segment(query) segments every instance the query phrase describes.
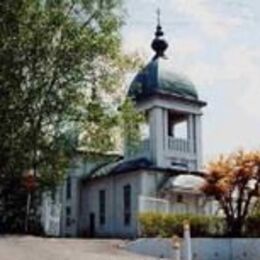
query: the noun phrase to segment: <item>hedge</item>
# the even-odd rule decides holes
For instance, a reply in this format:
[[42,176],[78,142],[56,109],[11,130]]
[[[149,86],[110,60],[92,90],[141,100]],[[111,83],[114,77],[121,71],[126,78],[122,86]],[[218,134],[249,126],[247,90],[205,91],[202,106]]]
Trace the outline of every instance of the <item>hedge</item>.
[[249,215],[246,220],[245,224],[245,228],[244,232],[245,236],[250,237],[260,237],[260,212],[257,212],[252,215]]
[[183,222],[188,219],[191,229],[191,236],[193,237],[222,236],[224,233],[224,220],[218,217],[213,216],[209,216],[189,214],[173,214],[157,213],[149,212],[147,213],[143,213],[139,215],[139,222],[140,226],[141,236],[148,237],[158,237],[156,236],[165,237],[172,237],[173,235],[177,235],[181,237],[183,234]]

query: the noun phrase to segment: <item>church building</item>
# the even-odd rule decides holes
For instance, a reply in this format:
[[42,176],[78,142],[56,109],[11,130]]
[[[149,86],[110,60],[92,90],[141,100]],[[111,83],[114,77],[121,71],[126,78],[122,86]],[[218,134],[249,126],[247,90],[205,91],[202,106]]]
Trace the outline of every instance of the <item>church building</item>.
[[92,156],[89,152],[78,151],[64,183],[59,189],[53,202],[46,194],[43,203],[42,221],[45,232],[50,235],[64,236],[115,237],[135,237],[139,235],[138,215],[143,212],[187,213],[204,214],[210,214],[211,210],[204,196],[199,189],[202,182],[202,131],[201,127],[202,113],[202,108],[206,106],[205,102],[200,100],[198,93],[193,83],[186,78],[173,72],[170,68],[171,60],[165,53],[168,47],[160,23],[156,27],[155,37],[151,45],[154,55],[145,67],[138,72],[129,88],[128,96],[133,99],[137,110],[145,113],[145,122],[142,129],[144,133],[139,147],[134,154],[129,152],[127,145],[124,150],[124,154],[109,153]]

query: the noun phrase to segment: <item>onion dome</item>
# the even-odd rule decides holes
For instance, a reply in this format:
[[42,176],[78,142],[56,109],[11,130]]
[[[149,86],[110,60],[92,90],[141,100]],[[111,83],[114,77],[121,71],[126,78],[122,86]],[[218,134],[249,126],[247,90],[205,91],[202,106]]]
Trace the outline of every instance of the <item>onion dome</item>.
[[170,69],[170,59],[166,58],[165,53],[168,47],[167,41],[163,38],[164,34],[159,19],[158,24],[156,28],[155,37],[151,44],[152,49],[154,50],[155,54],[151,61],[142,69],[137,74],[131,84],[128,92],[128,96],[137,101],[138,100],[145,99],[149,96],[160,94],[176,96],[183,98],[189,99],[198,100],[198,94],[194,85],[191,81],[184,76],[174,72]]

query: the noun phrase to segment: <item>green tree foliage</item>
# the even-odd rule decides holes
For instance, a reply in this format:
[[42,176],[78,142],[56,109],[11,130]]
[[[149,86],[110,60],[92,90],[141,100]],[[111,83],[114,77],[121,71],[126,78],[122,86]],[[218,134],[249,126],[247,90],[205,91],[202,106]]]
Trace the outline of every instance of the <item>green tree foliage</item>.
[[98,150],[112,149],[115,144],[112,133],[121,121],[122,113],[118,109],[122,102],[121,97],[121,87],[124,73],[136,65],[132,58],[122,54],[121,47],[120,30],[122,23],[122,6],[120,0],[17,0],[13,1],[3,0],[0,4],[0,115],[0,193],[2,200],[2,211],[10,198],[5,196],[6,192],[15,193],[15,185],[12,184],[15,179],[19,186],[22,182],[22,175],[24,171],[32,169],[38,182],[38,188],[50,187],[59,180],[68,164],[70,156],[77,146],[83,144]]

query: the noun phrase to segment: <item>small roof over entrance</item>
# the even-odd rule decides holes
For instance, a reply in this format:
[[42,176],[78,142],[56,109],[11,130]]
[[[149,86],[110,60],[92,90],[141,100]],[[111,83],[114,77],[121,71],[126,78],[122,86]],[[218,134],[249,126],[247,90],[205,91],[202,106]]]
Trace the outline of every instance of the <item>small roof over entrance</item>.
[[186,175],[181,174],[176,176],[171,177],[161,186],[160,191],[167,191],[171,190],[174,192],[178,191],[191,193],[201,193],[200,189],[202,185],[203,185],[205,181],[201,176],[197,176],[193,174],[184,174]]

